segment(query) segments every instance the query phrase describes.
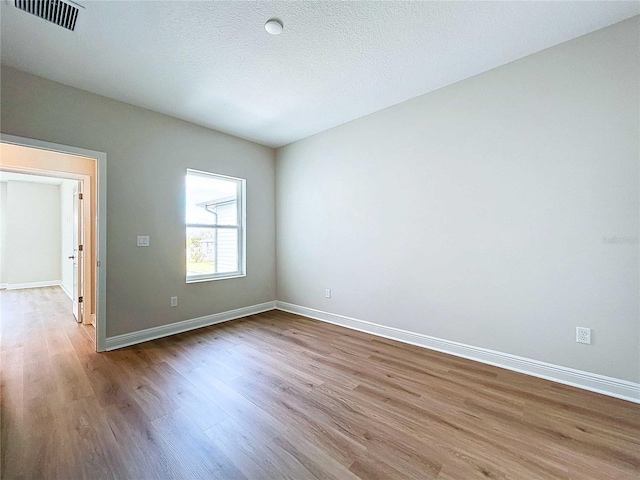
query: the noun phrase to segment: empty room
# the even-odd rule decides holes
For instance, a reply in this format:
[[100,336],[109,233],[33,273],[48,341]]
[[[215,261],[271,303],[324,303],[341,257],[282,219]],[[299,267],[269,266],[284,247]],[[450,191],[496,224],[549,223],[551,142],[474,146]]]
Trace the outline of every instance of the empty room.
[[5,479],[640,479],[640,1],[132,1],[8,0],[0,3],[0,478]]

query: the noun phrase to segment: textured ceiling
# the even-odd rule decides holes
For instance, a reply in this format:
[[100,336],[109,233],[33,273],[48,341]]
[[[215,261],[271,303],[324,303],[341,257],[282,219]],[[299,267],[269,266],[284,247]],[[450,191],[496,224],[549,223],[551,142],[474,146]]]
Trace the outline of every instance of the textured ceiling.
[[[281,146],[604,27],[640,13],[640,2],[429,2],[374,1],[343,2],[332,1],[260,2],[97,1],[79,0],[85,8],[80,14],[74,33],[15,9],[12,0],[4,0],[1,4],[1,63],[50,79],[274,147]],[[285,24],[281,36],[269,36],[263,29],[265,21],[275,16]]]

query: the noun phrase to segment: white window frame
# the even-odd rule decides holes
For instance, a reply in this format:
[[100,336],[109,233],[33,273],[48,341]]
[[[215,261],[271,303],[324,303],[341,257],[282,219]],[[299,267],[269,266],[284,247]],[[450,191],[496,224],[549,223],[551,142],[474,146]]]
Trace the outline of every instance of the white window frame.
[[[234,226],[227,225],[215,226],[208,224],[194,224],[186,222],[186,211],[185,214],[185,258],[185,273],[186,283],[194,283],[226,279],[237,278],[246,276],[246,179],[218,174],[192,169],[187,169],[187,173],[185,177],[185,203],[186,201],[186,180],[189,175],[195,175],[229,181],[236,181],[238,186],[237,193],[237,214],[238,224]],[[218,273],[210,274],[188,275],[186,268],[186,262],[188,253],[187,248],[187,228],[204,228],[227,229],[232,228],[237,229],[238,235],[238,270],[233,272]]]

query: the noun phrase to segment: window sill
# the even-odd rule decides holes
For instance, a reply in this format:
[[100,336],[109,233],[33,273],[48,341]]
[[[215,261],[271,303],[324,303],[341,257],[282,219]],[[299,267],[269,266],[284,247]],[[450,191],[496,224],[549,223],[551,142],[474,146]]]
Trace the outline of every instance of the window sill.
[[194,283],[199,283],[212,281],[223,280],[238,278],[246,277],[246,273],[236,273],[228,275],[211,277],[197,277],[185,279],[187,284]]

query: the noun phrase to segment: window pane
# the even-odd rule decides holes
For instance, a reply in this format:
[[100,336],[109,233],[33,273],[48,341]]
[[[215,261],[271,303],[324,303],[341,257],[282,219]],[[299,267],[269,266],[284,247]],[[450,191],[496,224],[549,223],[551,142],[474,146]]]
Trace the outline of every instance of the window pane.
[[210,275],[215,273],[215,251],[214,247],[215,239],[215,229],[211,228],[195,228],[187,227],[186,231],[187,245],[187,277],[197,275]]
[[238,229],[217,229],[217,243],[216,247],[217,261],[216,265],[217,271],[216,273],[227,273],[239,271],[238,264]]
[[231,273],[239,271],[238,258],[238,228],[215,228],[187,227],[187,277],[199,275],[210,275],[224,273]]
[[[235,180],[188,172],[186,178],[186,224],[206,224],[210,225],[221,224],[230,224],[237,225],[237,200],[239,182]],[[226,216],[224,223],[219,220],[219,210],[223,210]],[[227,212],[236,210],[232,215]]]
[[238,205],[236,200],[220,204],[214,207],[214,211],[216,212],[218,225],[238,225],[237,215]]
[[245,275],[244,245],[245,239],[244,210],[245,180],[192,170],[187,170],[185,181],[186,190],[185,203],[186,231],[186,257],[187,283]]

